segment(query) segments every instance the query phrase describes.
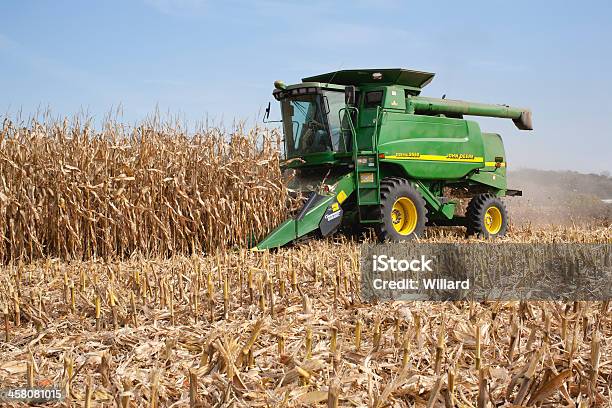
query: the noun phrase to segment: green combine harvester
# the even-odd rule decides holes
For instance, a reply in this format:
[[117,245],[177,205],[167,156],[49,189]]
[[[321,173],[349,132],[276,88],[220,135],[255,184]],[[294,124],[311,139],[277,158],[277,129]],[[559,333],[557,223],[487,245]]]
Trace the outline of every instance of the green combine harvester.
[[[380,241],[400,241],[422,236],[425,225],[458,225],[466,227],[468,234],[477,234],[485,238],[505,235],[507,227],[507,211],[500,197],[521,195],[521,191],[508,189],[506,178],[506,157],[502,140],[499,134],[481,132],[478,123],[464,119],[464,115],[504,118],[512,119],[519,130],[532,130],[531,110],[503,105],[483,104],[419,96],[422,89],[435,77],[433,73],[399,69],[365,69],[361,70],[345,70],[304,78],[302,83],[286,86],[282,81],[276,81],[273,96],[280,102],[286,159],[281,165],[295,174],[289,188],[307,195],[304,206],[297,214],[280,225],[252,249],[259,250],[281,247],[307,235],[327,236],[340,228],[356,231],[364,227],[373,227]],[[470,199],[465,215],[456,215],[458,198]]]

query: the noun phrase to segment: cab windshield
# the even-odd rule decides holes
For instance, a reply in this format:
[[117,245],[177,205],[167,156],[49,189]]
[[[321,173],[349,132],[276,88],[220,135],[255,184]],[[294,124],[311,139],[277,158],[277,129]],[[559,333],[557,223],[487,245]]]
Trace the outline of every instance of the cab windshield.
[[281,108],[285,140],[286,154],[288,158],[300,156],[306,154],[325,152],[347,152],[347,143],[351,140],[342,130],[339,113],[341,109],[345,107],[344,100],[344,92],[323,91],[322,93],[316,93],[300,95],[293,95],[281,100]]

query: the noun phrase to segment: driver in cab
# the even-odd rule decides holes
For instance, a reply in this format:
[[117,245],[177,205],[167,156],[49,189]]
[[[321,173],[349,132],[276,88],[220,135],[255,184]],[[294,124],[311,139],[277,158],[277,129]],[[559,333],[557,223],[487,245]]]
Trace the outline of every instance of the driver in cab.
[[302,135],[300,140],[299,147],[301,151],[310,153],[332,151],[331,141],[326,128],[325,125],[319,122],[312,117],[304,124]]

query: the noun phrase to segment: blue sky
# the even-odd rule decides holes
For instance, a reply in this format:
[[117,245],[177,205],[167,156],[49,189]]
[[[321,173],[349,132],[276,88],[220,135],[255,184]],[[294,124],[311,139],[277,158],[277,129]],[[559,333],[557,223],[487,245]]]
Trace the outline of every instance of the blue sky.
[[571,169],[586,172],[612,171],[612,2],[510,1],[435,2],[380,0],[331,1],[231,0],[217,2],[209,0],[3,1],[0,7],[0,108],[4,113],[22,111],[25,117],[48,106],[57,117],[85,111],[99,121],[117,104],[123,107],[123,120],[132,124],[153,112],[156,106],[193,123],[207,117],[230,127],[234,118],[254,123],[270,98],[274,79],[295,83],[305,76],[348,68],[402,67],[437,72],[437,76],[422,94],[483,102],[511,104],[533,108],[535,132],[520,132],[507,120],[478,119],[484,129],[503,134],[511,166],[550,169]]

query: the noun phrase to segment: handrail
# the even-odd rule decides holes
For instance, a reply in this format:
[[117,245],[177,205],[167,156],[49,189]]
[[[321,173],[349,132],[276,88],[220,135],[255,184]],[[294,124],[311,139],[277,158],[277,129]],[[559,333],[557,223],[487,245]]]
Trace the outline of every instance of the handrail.
[[[345,132],[347,130],[351,131],[352,143],[352,147],[354,159],[356,160],[357,144],[355,127],[351,116],[349,112],[351,111],[355,111],[358,118],[359,111],[356,107],[352,107],[348,106],[348,107],[341,108],[338,112],[339,117],[340,121],[340,126],[341,132]],[[349,113],[347,116],[348,117],[349,129],[343,127],[342,112],[345,111],[345,113]]]
[[345,116],[348,116],[349,129],[351,133],[352,139],[352,157],[355,174],[354,181],[354,186],[357,190],[357,200],[359,203],[359,195],[358,188],[359,188],[357,175],[358,171],[357,158],[357,153],[358,149],[356,132],[350,112],[353,110],[356,112],[357,121],[359,116],[359,111],[356,107],[346,106],[345,108],[341,108],[338,113],[339,115],[341,131],[344,132],[343,125],[342,127],[343,122],[341,114],[342,111],[345,111]]
[[378,127],[382,110],[380,105],[377,106],[376,116],[375,129],[372,135],[372,146],[371,150],[376,153],[378,153],[378,146],[377,142],[378,136]]

